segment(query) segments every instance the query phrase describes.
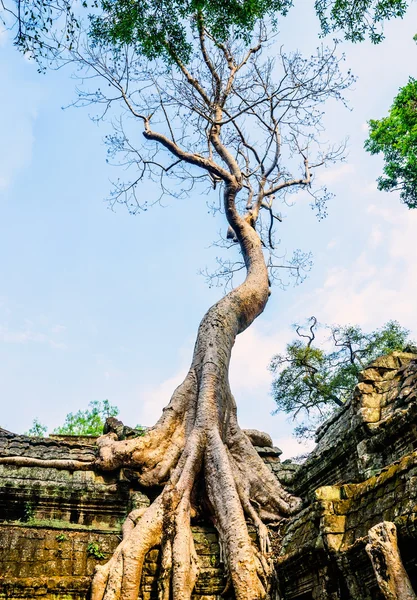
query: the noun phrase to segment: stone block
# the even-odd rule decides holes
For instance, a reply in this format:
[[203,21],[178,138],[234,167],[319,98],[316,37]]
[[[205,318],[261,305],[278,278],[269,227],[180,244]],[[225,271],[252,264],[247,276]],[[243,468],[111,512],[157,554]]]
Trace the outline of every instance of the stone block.
[[325,537],[326,543],[329,550],[338,552],[341,547],[343,543],[343,534],[327,534]]
[[336,486],[323,486],[318,488],[314,493],[317,500],[322,500],[331,501],[340,499],[340,487]]
[[391,353],[391,354],[378,357],[372,364],[373,367],[387,369],[392,369],[396,370],[400,367],[400,363],[399,358],[395,353]]
[[86,565],[87,559],[85,551],[81,552],[77,551],[73,553],[72,571],[72,575],[77,576],[82,576],[86,574]]
[[366,407],[359,409],[358,413],[359,413],[365,423],[375,423],[379,421],[380,419],[380,409],[378,408],[364,408]]
[[381,405],[381,396],[378,394],[364,394],[361,398],[361,404],[363,408],[366,408],[379,409]]
[[339,515],[346,515],[351,511],[353,503],[350,499],[346,500],[333,501],[333,506],[334,514]]
[[329,533],[344,533],[345,529],[346,517],[342,515],[333,515],[325,514],[322,519],[322,528],[324,532]]
[[373,384],[374,383],[369,383],[361,381],[356,385],[355,392],[359,392],[362,394],[371,394],[375,393],[375,388]]

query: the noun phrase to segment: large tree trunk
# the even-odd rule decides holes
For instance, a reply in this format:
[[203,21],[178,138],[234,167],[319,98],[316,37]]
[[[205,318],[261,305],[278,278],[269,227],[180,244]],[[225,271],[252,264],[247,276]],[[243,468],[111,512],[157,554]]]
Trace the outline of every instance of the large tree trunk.
[[[240,187],[229,185],[225,192],[226,216],[239,241],[247,269],[247,280],[208,310],[199,327],[192,363],[184,382],[177,388],[157,424],[141,438],[119,441],[113,432],[98,439],[100,450],[99,466],[108,471],[123,466],[139,470],[139,482],[145,486],[164,486],[160,495],[146,511],[133,512],[125,525],[123,540],[108,563],[98,567],[93,584],[92,600],[137,600],[143,563],[148,550],[159,545],[162,551],[162,563],[159,581],[159,600],[186,600],[190,598],[198,573],[198,563],[191,534],[190,519],[195,510],[197,483],[200,495],[198,502],[204,501],[208,514],[218,530],[226,571],[238,600],[259,600],[266,597],[272,569],[268,555],[269,543],[265,520],[275,521],[298,510],[301,502],[286,492],[266,466],[237,422],[236,405],[229,386],[228,375],[231,352],[237,335],[246,329],[264,309],[270,292],[267,271],[259,237],[248,219],[242,219],[236,211],[235,199]],[[251,542],[245,518],[253,521],[258,533],[258,548]]]

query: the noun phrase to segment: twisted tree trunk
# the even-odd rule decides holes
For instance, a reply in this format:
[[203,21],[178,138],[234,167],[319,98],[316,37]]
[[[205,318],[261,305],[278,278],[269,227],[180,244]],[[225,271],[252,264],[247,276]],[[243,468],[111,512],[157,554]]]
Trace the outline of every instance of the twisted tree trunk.
[[[244,282],[209,309],[200,324],[191,367],[184,381],[175,391],[157,424],[142,437],[128,440],[117,440],[116,434],[110,433],[98,439],[100,451],[99,466],[107,471],[122,466],[138,469],[140,484],[147,486],[164,486],[162,492],[148,509],[132,512],[124,526],[124,537],[108,564],[98,567],[93,581],[92,600],[137,600],[145,556],[152,547],[160,546],[162,553],[161,572],[159,578],[159,600],[186,600],[190,598],[198,575],[198,562],[191,533],[190,520],[194,512],[196,482],[203,482],[204,495],[209,514],[218,531],[227,574],[238,600],[259,600],[266,597],[272,567],[268,558],[269,542],[265,520],[275,521],[298,510],[300,501],[285,491],[260,458],[249,439],[237,424],[236,405],[229,386],[228,375],[231,352],[237,335],[246,329],[264,309],[269,295],[269,282],[260,240],[249,218],[245,220],[237,214],[235,200],[241,186],[229,184],[225,191],[224,201],[226,216],[238,239],[247,269],[247,276]],[[251,519],[258,531],[258,548],[250,541],[245,517]]]

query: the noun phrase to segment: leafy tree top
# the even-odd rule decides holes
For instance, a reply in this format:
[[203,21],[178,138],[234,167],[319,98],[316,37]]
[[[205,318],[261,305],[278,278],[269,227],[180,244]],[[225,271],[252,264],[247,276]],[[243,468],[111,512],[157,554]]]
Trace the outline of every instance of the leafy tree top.
[[[90,35],[97,43],[107,43],[117,46],[123,44],[135,45],[137,53],[151,59],[159,57],[171,62],[175,55],[175,60],[187,61],[191,54],[192,40],[190,25],[196,29],[204,22],[204,26],[216,39],[225,42],[231,35],[249,40],[258,20],[264,19],[274,22],[281,16],[285,16],[293,3],[291,0],[97,0],[14,0],[0,0],[0,20],[16,32],[15,43],[23,51],[30,51],[37,60],[59,51],[62,45],[77,39],[84,16],[88,14]],[[373,43],[379,43],[383,38],[383,23],[393,18],[403,17],[409,4],[409,0],[363,0],[356,2],[345,0],[316,0],[314,5],[323,36],[333,32],[342,32],[346,39],[357,42],[369,37]]]
[[370,129],[369,136],[365,143],[365,148],[372,154],[382,153],[384,157],[384,175],[378,178],[378,186],[379,190],[392,191],[399,190],[402,201],[410,208],[417,208],[417,80],[410,77],[408,84],[401,89],[395,98],[387,117],[369,122]]
[[307,330],[299,325],[295,326],[299,338],[287,345],[285,354],[274,355],[268,368],[273,373],[272,394],[277,406],[276,412],[284,412],[292,415],[294,419],[301,414],[307,417],[307,421],[296,427],[295,432],[298,437],[312,437],[317,426],[331,415],[337,406],[342,406],[350,397],[357,382],[360,371],[379,356],[391,353],[396,350],[403,351],[410,345],[409,331],[395,321],[390,321],[375,331],[366,334],[359,326],[343,326],[337,325],[325,326],[330,335],[326,349],[315,344],[318,325],[316,317],[310,317]]
[[64,424],[54,429],[53,433],[61,435],[88,435],[97,436],[102,435],[105,421],[107,417],[116,417],[119,413],[119,409],[115,406],[111,405],[107,399],[102,401],[93,401],[88,404],[89,408],[85,410],[80,410],[75,413],[71,413],[67,414]]
[[[100,436],[103,434],[103,429],[107,418],[112,417],[116,417],[119,413],[118,407],[110,404],[108,400],[102,401],[94,401],[90,402],[87,410],[80,410],[75,413],[68,413],[65,419],[64,424],[54,429],[53,433],[59,435],[70,435],[79,436],[83,435]],[[35,418],[31,427],[24,435],[36,437],[44,437],[47,433],[48,427],[40,422],[39,419]],[[141,425],[137,425],[133,428],[127,427],[131,435],[143,435],[144,429]]]
[[47,432],[48,427],[40,422],[36,417],[33,421],[32,426],[23,434],[25,435],[33,437],[44,437]]

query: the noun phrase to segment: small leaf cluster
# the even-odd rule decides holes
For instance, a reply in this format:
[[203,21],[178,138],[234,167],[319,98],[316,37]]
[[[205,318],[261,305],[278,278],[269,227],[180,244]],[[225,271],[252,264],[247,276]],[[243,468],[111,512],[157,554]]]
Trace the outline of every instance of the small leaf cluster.
[[325,35],[335,31],[343,31],[345,39],[355,42],[360,42],[369,37],[372,43],[379,43],[384,39],[383,28],[384,22],[394,18],[403,18],[409,5],[409,0],[362,0],[358,1],[346,0],[315,0],[315,9],[320,21],[322,32]]
[[370,128],[369,137],[365,143],[365,148],[372,154],[382,153],[384,157],[384,175],[378,178],[378,189],[388,191],[399,190],[401,199],[409,208],[417,208],[417,79],[410,78],[408,84],[401,89],[395,99],[387,117],[377,120],[372,120],[368,123]]
[[47,431],[48,427],[40,422],[36,417],[33,421],[32,425],[28,431],[23,434],[29,436],[34,437],[44,437]]
[[300,438],[313,437],[317,426],[332,414],[336,408],[342,406],[351,396],[361,370],[378,357],[397,350],[401,351],[412,345],[409,339],[409,331],[395,321],[390,321],[377,330],[366,333],[358,326],[348,326],[332,325],[323,327],[330,333],[325,349],[315,344],[318,323],[315,317],[310,317],[307,332],[299,325],[295,326],[299,338],[286,345],[286,354],[277,354],[272,358],[269,367],[274,376],[272,387],[272,395],[277,405],[276,412],[283,412],[295,418],[301,415],[307,417],[307,421],[296,426],[295,435]]
[[87,547],[87,554],[99,560],[106,558],[106,554],[102,551],[98,543],[96,542],[90,542]]

